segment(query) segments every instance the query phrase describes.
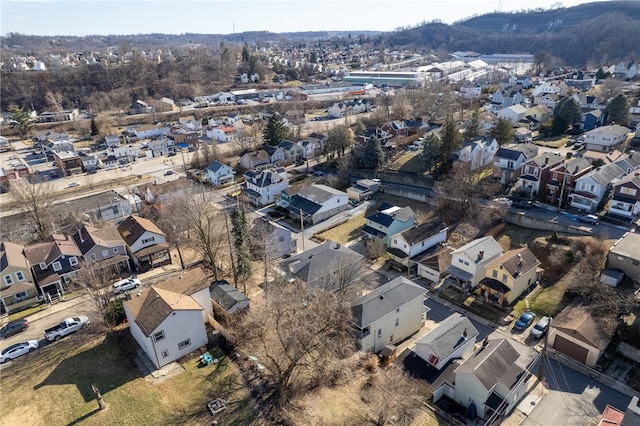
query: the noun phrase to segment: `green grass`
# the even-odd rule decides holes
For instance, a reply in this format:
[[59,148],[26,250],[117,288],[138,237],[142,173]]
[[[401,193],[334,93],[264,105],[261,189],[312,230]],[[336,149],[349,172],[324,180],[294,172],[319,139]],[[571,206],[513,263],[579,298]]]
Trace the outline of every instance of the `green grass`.
[[44,310],[48,308],[49,308],[49,304],[45,303],[17,312],[13,313],[9,315],[9,320],[12,321],[18,319],[24,318],[28,316]]
[[[149,425],[166,424],[209,424],[212,419],[206,408],[206,403],[221,396],[228,402],[229,407],[217,420],[223,424],[249,425],[257,423],[257,419],[234,366],[220,352],[212,354],[222,361],[216,366],[198,368],[197,357],[183,362],[185,371],[158,384],[152,384],[143,377],[133,362],[134,344],[126,329],[113,334],[92,336],[87,329],[56,344],[48,345],[1,370],[3,389],[11,389],[10,395],[6,390],[0,394],[3,415],[0,424],[22,424],[39,425],[72,424],[100,425],[107,424]],[[100,389],[107,407],[99,412],[91,387],[94,383]]]
[[399,171],[411,173],[423,174],[426,170],[420,158],[420,150],[417,151],[411,151],[407,152],[399,157],[396,161],[394,161],[391,167]]
[[365,224],[365,218],[364,214],[362,214],[352,218],[348,221],[319,234],[320,237],[326,240],[330,240],[344,244],[345,244],[356,239],[362,235],[361,229]]

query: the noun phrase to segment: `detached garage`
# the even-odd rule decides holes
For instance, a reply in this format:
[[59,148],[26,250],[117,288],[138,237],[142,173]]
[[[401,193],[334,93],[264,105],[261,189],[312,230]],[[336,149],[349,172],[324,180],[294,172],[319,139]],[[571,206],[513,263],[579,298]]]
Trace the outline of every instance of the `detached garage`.
[[556,350],[590,367],[594,367],[597,362],[606,349],[613,335],[613,331],[605,332],[592,315],[588,303],[585,299],[577,298],[551,321],[549,336],[549,344]]

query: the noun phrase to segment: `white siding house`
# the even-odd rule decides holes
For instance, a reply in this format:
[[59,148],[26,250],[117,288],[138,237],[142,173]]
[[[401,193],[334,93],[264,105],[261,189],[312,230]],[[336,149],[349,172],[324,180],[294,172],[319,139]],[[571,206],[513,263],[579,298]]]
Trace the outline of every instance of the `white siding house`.
[[235,172],[232,168],[227,165],[220,162],[214,160],[206,167],[205,172],[208,179],[211,184],[215,186],[219,186],[227,184],[233,182],[234,178]]
[[390,245],[387,250],[393,259],[406,266],[410,266],[410,259],[420,254],[441,243],[446,242],[448,229],[439,218],[435,218],[399,233],[392,236],[390,240]]
[[451,264],[446,271],[465,286],[475,287],[481,279],[485,277],[485,265],[503,254],[502,248],[492,236],[488,236],[474,240],[460,248],[455,250],[451,254]]
[[431,331],[416,342],[415,351],[418,356],[438,370],[442,369],[450,360],[458,358],[468,358],[473,352],[474,346],[479,332],[467,318],[458,313],[454,313],[439,324],[438,327]]

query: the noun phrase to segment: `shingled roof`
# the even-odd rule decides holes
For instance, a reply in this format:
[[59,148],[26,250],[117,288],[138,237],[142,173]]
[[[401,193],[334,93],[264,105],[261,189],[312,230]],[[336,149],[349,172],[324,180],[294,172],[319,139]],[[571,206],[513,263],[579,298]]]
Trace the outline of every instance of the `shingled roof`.
[[520,355],[516,349],[509,343],[507,339],[496,339],[494,340],[486,340],[484,344],[469,358],[457,368],[456,375],[460,373],[466,373],[475,375],[487,391],[491,391],[498,382],[507,389],[511,389],[516,383],[519,377],[525,372],[515,364]]
[[118,231],[129,247],[132,245],[147,231],[152,232],[164,236],[166,235],[150,220],[135,215],[131,215],[118,226]]

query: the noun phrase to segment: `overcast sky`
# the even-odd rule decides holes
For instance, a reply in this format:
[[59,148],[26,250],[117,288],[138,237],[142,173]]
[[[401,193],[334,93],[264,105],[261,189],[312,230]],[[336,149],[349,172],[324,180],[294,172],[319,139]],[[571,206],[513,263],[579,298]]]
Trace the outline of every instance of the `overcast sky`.
[[87,35],[164,33],[168,34],[197,33],[224,34],[249,31],[291,32],[325,30],[342,30],[349,31],[368,30],[389,31],[402,26],[412,26],[421,22],[437,19],[450,23],[479,14],[500,10],[513,11],[522,9],[547,8],[561,3],[565,8],[590,1],[584,0],[567,0],[560,2],[552,0],[441,0],[347,0],[337,1],[311,0],[257,1],[241,0],[229,1],[207,0],[131,0],[127,1],[95,0],[0,0],[1,34],[5,35],[10,32],[38,35]]

